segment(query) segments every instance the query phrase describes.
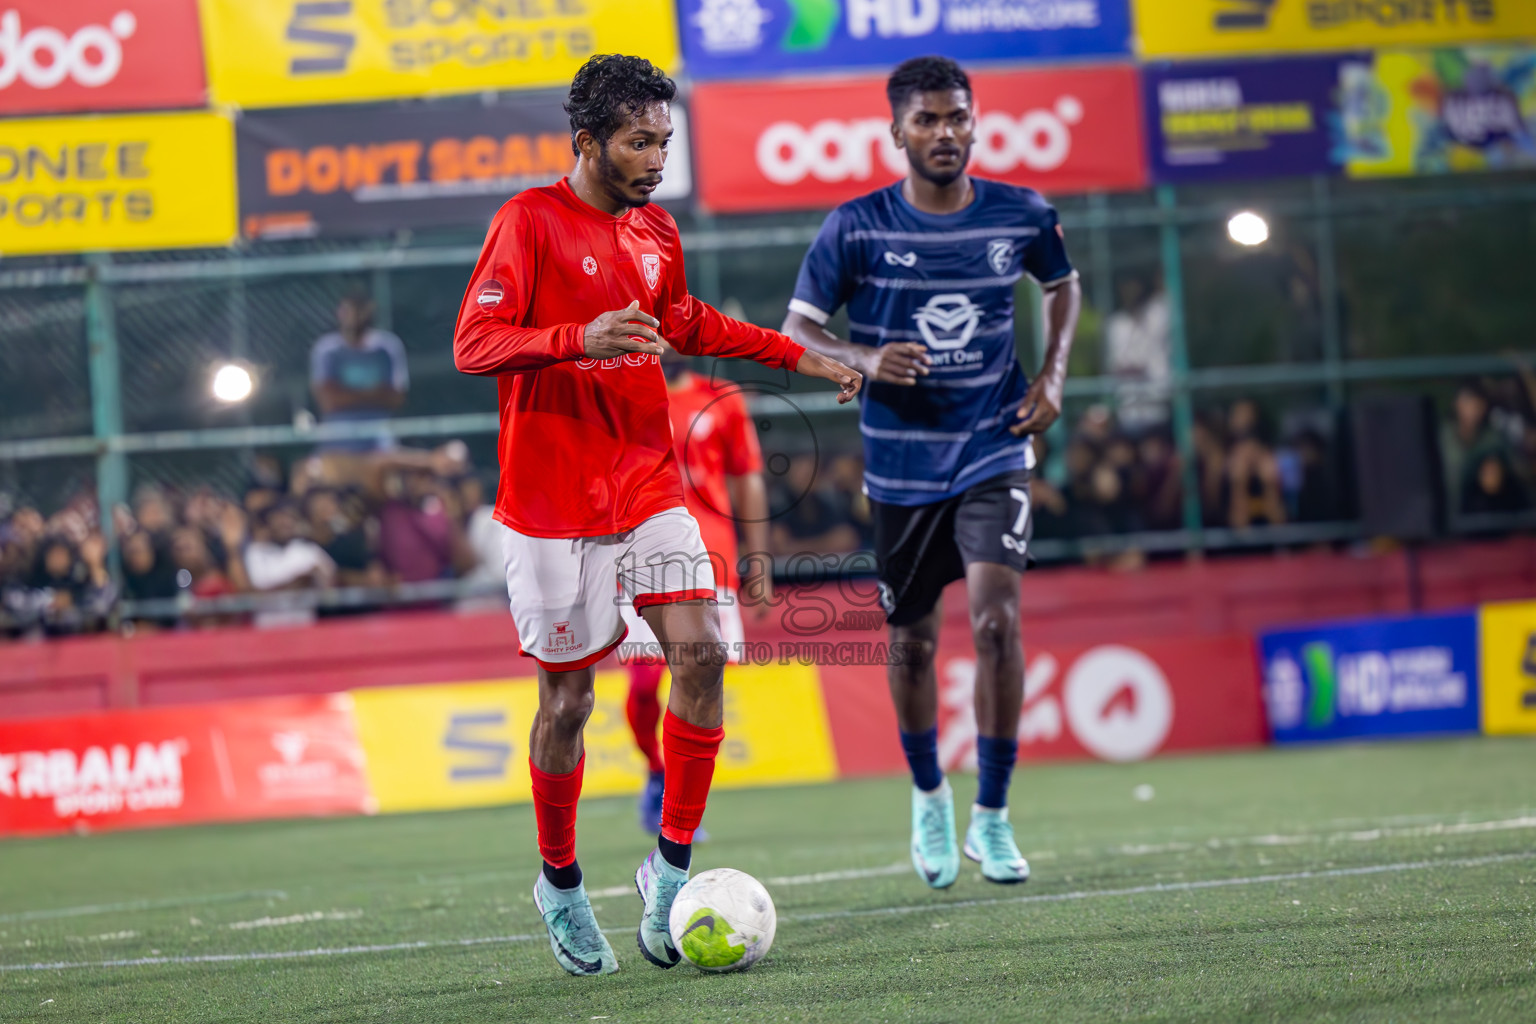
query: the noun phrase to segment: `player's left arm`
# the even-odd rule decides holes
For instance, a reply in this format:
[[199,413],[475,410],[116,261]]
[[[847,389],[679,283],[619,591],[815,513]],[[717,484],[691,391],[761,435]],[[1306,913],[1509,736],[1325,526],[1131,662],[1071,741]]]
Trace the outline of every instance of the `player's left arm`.
[[1047,343],[1044,361],[1020,405],[1015,423],[1009,430],[1016,436],[1044,433],[1061,415],[1069,357],[1081,308],[1082,295],[1078,275],[1067,256],[1059,223],[1053,210],[1048,222],[1024,253],[1024,268],[1039,282],[1043,292],[1043,313]]
[[788,369],[806,376],[829,380],[839,387],[838,403],[843,404],[855,398],[862,387],[863,375],[832,358],[805,348],[782,333],[728,317],[688,293],[680,244],[675,243],[675,229],[667,281],[664,287],[665,305],[660,312],[661,334],[680,352],[687,355],[723,356],[750,359],[776,369]]

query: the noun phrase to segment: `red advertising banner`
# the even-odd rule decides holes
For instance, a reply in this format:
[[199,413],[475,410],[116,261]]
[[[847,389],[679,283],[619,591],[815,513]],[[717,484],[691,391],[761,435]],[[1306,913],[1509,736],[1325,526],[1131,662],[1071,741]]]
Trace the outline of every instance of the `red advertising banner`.
[[[881,77],[864,77],[789,83],[700,83],[694,88],[692,104],[701,200],[712,211],[737,212],[830,207],[890,183],[906,173],[906,158],[890,139],[890,114]],[[1053,193],[1140,188],[1148,182],[1137,73],[1130,66],[975,73],[972,77],[978,117],[971,172]]]
[[61,718],[0,722],[0,835],[39,833],[293,816],[368,812],[372,805],[348,695],[267,698],[249,701],[103,713]]
[[12,0],[0,9],[0,114],[94,111],[202,106],[206,95],[204,64],[196,0]]
[[[1236,635],[1028,649],[1025,696],[1018,733],[1020,760],[1095,759],[1118,762],[1135,761],[1165,753],[1259,745],[1268,739],[1251,639]],[[905,770],[882,666],[827,666],[819,670],[841,776],[880,774]],[[942,629],[937,674],[940,690],[940,758],[946,770],[975,770],[977,731],[974,710],[975,661],[969,633],[962,622]]]

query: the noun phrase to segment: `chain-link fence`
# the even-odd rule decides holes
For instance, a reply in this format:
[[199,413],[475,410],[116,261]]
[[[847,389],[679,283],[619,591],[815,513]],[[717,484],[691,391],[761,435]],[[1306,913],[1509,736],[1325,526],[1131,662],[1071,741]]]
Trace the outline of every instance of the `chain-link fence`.
[[[1318,179],[1063,199],[1058,205],[1086,296],[1063,419],[1041,442],[1036,503],[1041,558],[1132,562],[1160,551],[1336,542],[1358,536],[1344,414],[1361,395],[1391,389],[1433,394],[1443,414],[1445,440],[1475,464],[1493,444],[1510,482],[1482,495],[1477,480],[1447,479],[1451,531],[1526,524],[1536,481],[1536,412],[1519,355],[1536,350],[1530,268],[1536,265],[1536,181],[1517,176],[1362,183]],[[133,496],[164,491],[177,526],[192,495],[218,496],[246,512],[252,490],[289,491],[318,440],[348,434],[346,425],[315,428],[308,366],[315,339],[335,328],[337,303],[350,292],[374,296],[377,326],[400,335],[408,358],[410,389],[390,428],[403,445],[428,448],[461,439],[440,479],[494,475],[496,397],[494,384],[455,372],[451,332],[479,239],[452,234],[363,247],[326,242],[258,245],[230,251],[4,261],[0,266],[0,508],[8,581],[37,582],[39,552],[17,553],[30,532],[10,522],[21,507],[40,510],[46,535],[66,528],[78,553],[81,525],[46,521],[64,508],[112,535],[141,528]],[[741,317],[776,327],[819,214],[729,219],[681,218],[694,292]],[[861,450],[854,412],[791,380],[792,417],[781,398],[760,406],[771,485],[813,446],[819,454],[829,516],[850,521],[861,544],[868,541],[868,504],[829,467]],[[303,600],[347,606],[489,588],[441,582],[405,593],[387,572]],[[130,615],[171,615],[192,588],[163,593],[131,585],[142,572],[120,563],[112,546],[104,569],[119,593],[145,600],[119,607]],[[1167,362],[1150,401],[1126,374],[1116,338],[1149,339]],[[395,467],[369,483],[346,479],[335,490],[361,494],[358,529],[371,530],[369,502],[395,500],[413,470]],[[250,368],[257,386],[249,401],[226,405],[209,390],[213,368],[230,361]],[[1040,357],[1036,293],[1021,285],[1017,343],[1026,368]],[[1229,238],[1228,218],[1239,209],[1257,210],[1270,226],[1268,243],[1248,249]],[[1232,451],[1244,444],[1262,468],[1235,479]],[[261,599],[225,593],[213,610],[248,610]],[[214,523],[199,522],[213,550],[224,546]],[[753,368],[730,364],[709,371],[752,378]]]

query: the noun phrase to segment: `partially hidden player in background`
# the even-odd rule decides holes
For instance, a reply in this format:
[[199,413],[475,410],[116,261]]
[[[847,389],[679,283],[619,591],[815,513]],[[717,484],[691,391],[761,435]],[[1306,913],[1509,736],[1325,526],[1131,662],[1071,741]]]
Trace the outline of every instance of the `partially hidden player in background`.
[[703,813],[722,735],[722,668],[712,653],[721,642],[714,581],[698,526],[686,510],[672,441],[666,384],[658,362],[663,336],[683,354],[742,357],[836,382],[843,402],[858,394],[859,374],[774,332],[727,318],[689,295],[677,227],[668,213],[647,204],[665,165],[675,84],[645,59],[599,54],[577,71],[567,104],[577,165],[566,180],[517,194],[495,216],[461,307],[453,347],[459,371],[497,377],[501,425],[496,520],[502,524],[511,610],[523,653],[539,662],[539,703],[530,736],[530,769],[542,867],[533,890],[557,962],[573,975],[615,972],[614,953],[594,918],[575,856],[575,822],[584,762],[583,729],[593,705],[593,667],[625,638],[618,595],[632,603],[665,647],[673,680],[663,731],[667,782],[658,844],[635,874],[643,908],[637,940],[647,960],[666,968],[678,961],[667,923],[672,900],[688,878],[693,834]]
[[[892,638],[908,655],[887,670],[903,747],[913,775],[911,855],[916,871],[931,887],[944,888],[956,881],[959,865],[952,791],[938,764],[935,658],[943,587],[964,577],[976,654],[975,704],[979,787],[963,849],[994,882],[1024,882],[1030,873],[1007,817],[1007,796],[1016,755],[1024,670],[1019,597],[1030,531],[1031,435],[1046,430],[1060,415],[1069,352],[1081,302],[1077,275],[1068,259],[1055,210],[1034,191],[967,175],[976,122],[971,86],[962,68],[944,57],[921,57],[900,64],[887,81],[895,142],[907,155],[911,169],[903,181],[842,205],[829,215],[803,262],[784,330],[801,343],[860,369],[869,381],[861,410],[867,489],[873,508],[880,591]],[[1014,286],[1027,273],[1044,291],[1047,350],[1039,376],[1027,384],[1014,349]],[[851,339],[838,339],[825,328],[831,315],[846,305]]]
[[[685,505],[698,524],[712,566],[717,592],[721,630],[729,664],[738,661],[745,636],[741,604],[745,594],[752,613],[760,618],[768,613],[772,599],[772,564],[768,549],[768,503],[758,436],[739,388],[717,384],[690,369],[686,358],[667,345],[659,358],[666,382],[675,452],[682,473]],[[658,693],[665,665],[651,629],[630,604],[620,607],[629,630],[625,647],[633,652],[626,660],[630,683],[625,711],[637,745],[647,761],[649,777],[639,799],[640,826],[654,835],[660,829],[665,772],[656,732],[662,716]],[[746,580],[739,577],[737,527],[740,522],[748,549]],[[703,829],[697,830],[696,839],[703,839]]]

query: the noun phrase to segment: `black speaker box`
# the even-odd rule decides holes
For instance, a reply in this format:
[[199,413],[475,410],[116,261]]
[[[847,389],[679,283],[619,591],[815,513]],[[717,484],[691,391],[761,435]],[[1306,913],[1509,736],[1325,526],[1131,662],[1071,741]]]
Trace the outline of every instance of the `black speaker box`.
[[1444,531],[1445,503],[1434,402],[1426,395],[1380,395],[1364,397],[1351,408],[1352,444],[1356,494],[1360,519],[1367,535],[1391,537],[1408,541],[1429,539]]

